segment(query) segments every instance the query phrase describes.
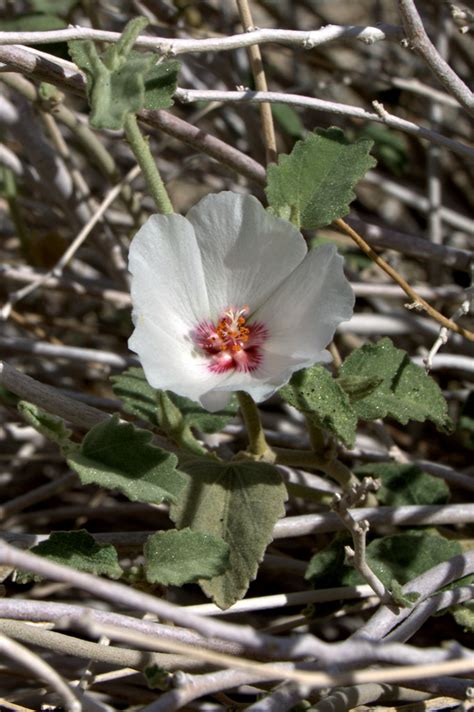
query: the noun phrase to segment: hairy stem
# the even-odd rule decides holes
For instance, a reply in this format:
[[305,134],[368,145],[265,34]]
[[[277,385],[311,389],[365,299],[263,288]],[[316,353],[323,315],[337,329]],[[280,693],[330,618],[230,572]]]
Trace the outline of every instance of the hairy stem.
[[249,446],[248,451],[253,455],[261,457],[270,450],[266,441],[258,409],[252,397],[248,394],[242,391],[238,391],[237,394],[241,413],[249,438]]
[[172,214],[174,210],[168,194],[158,169],[151,153],[148,142],[142,134],[139,128],[136,116],[133,114],[129,114],[125,121],[124,127],[126,136],[139,165],[145,177],[149,191],[155,202],[157,208],[160,213],[167,214]]

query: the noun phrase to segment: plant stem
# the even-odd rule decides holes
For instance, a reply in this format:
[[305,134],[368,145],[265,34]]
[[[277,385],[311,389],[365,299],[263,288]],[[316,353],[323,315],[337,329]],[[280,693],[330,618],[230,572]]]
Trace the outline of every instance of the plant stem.
[[272,450],[276,457],[276,463],[293,467],[314,468],[319,469],[333,479],[344,489],[354,482],[358,481],[347,466],[339,460],[322,456],[311,450],[303,450],[275,447]]
[[[267,164],[277,161],[277,151],[276,142],[271,105],[263,102],[260,106],[260,112],[262,124],[263,136],[266,152],[266,160]],[[268,89],[265,72],[263,66],[260,48],[257,43],[248,47],[248,51],[252,73],[257,91],[267,91]],[[253,20],[248,0],[237,0],[237,4],[240,17],[244,32],[254,31]]]
[[162,179],[158,169],[151,153],[148,142],[142,134],[139,128],[136,116],[132,113],[127,116],[124,126],[126,136],[138,163],[145,177],[150,192],[160,213],[167,214],[172,214],[174,210]]
[[474,333],[461,327],[453,321],[445,317],[422,298],[395,269],[379,256],[361,236],[342,219],[338,219],[333,222],[340,229],[348,235],[370,259],[380,267],[398,284],[413,301],[415,308],[423,309],[430,316],[443,326],[463,336],[470,341],[474,341]]
[[311,447],[314,452],[319,454],[323,453],[326,448],[326,445],[324,436],[324,432],[314,424],[311,420],[309,416],[305,416],[305,422],[309,437],[311,445]]
[[252,397],[247,393],[239,390],[237,393],[241,413],[249,438],[249,446],[248,451],[253,455],[258,456],[262,456],[269,451],[269,447],[266,441],[258,409]]

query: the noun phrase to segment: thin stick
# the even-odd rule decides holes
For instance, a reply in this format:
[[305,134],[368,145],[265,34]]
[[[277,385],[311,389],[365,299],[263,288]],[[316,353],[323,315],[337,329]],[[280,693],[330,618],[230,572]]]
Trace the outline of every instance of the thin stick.
[[190,123],[164,110],[145,110],[140,111],[140,117],[147,123],[191,146],[198,151],[202,152],[235,171],[262,186],[266,185],[266,172],[263,166],[254,159],[197,126]]
[[[433,345],[424,361],[427,372],[433,368],[433,359],[441,347],[447,343],[449,337],[449,333],[447,328],[443,326],[440,330],[438,338]],[[455,321],[463,316],[468,314],[471,309],[472,298],[467,298],[460,306],[451,317],[451,321]]]
[[43,274],[34,282],[11,294],[7,302],[0,311],[0,319],[7,319],[13,306],[40,287],[51,277],[56,277],[60,276],[64,268],[86,239],[94,227],[102,218],[109,207],[119,195],[122,190],[124,185],[133,180],[140,172],[140,166],[136,166],[113,188],[109,191],[97,210],[84,226],[68,248],[57,262],[53,268]]
[[[262,123],[263,135],[266,152],[266,164],[276,162],[277,158],[277,153],[275,133],[273,119],[271,109],[271,105],[263,102],[260,106],[260,114]],[[256,89],[259,91],[268,91],[267,82],[262,60],[259,44],[249,45],[248,51],[251,67]],[[254,29],[252,16],[248,0],[237,0],[237,3],[241,21],[245,32],[249,32]]]
[[69,472],[64,475],[39,487],[35,487],[21,495],[12,499],[5,503],[0,505],[0,519],[5,519],[19,512],[28,507],[43,501],[58,493],[78,483],[78,478],[76,472]]
[[224,610],[211,603],[186,606],[186,610],[203,615],[219,616],[251,611],[263,610],[303,604],[314,602],[318,603],[337,600],[366,598],[373,595],[373,589],[367,585],[359,585],[357,586],[341,587],[270,595],[244,599],[235,603],[230,609]]
[[474,333],[461,327],[453,321],[445,317],[421,297],[396,270],[377,254],[361,236],[342,219],[339,219],[333,222],[344,232],[351,237],[363,252],[367,255],[395,281],[413,301],[415,308],[422,308],[433,318],[443,326],[461,335],[470,341],[474,341]]
[[403,24],[407,37],[406,46],[416,51],[428,65],[432,72],[449,93],[455,97],[459,102],[470,114],[474,116],[474,95],[466,85],[439,53],[427,35],[420,16],[413,0],[397,0]]
[[443,146],[460,155],[474,159],[474,149],[462,143],[453,140],[435,131],[422,127],[415,123],[391,114],[384,109],[382,113],[380,104],[375,105],[376,112],[372,113],[362,108],[301,95],[278,92],[230,91],[208,90],[195,90],[178,88],[174,95],[180,100],[185,103],[200,101],[218,101],[228,103],[260,103],[265,102],[282,103],[294,106],[299,106],[343,116],[347,116],[382,123],[390,127]]
[[[308,684],[315,688],[350,683],[400,681],[441,675],[452,672],[469,672],[474,670],[474,655],[452,659],[453,652],[448,650],[443,651],[431,648],[421,651],[409,646],[400,645],[396,648],[399,652],[398,659],[402,659],[402,647],[408,661],[412,657],[411,664],[376,670],[350,670],[338,674],[300,669],[288,663],[262,663],[236,656],[200,649],[179,641],[162,641],[154,636],[125,629],[110,624],[88,621],[84,616],[84,628],[92,635],[105,635],[112,639],[153,650],[167,650],[189,656],[215,665],[260,673],[262,680],[288,679]],[[373,650],[373,660],[384,660],[391,655],[385,655],[380,645],[380,658],[377,650]],[[424,657],[428,663],[415,664],[414,659]],[[356,645],[362,646],[362,641],[357,641]],[[341,659],[344,659],[341,649]]]
[[[300,95],[290,95],[283,92],[221,91],[177,89],[175,93],[176,98],[185,103],[200,101],[235,102],[239,103],[252,102],[274,102],[305,107],[338,115],[347,116],[383,123],[390,127],[443,146],[460,155],[474,159],[474,148],[453,140],[435,131],[429,130],[414,123],[390,114],[386,110],[373,113],[359,107],[337,103]],[[85,89],[85,78],[74,64],[31,48],[15,45],[13,46],[0,46],[0,61],[10,67],[57,85],[83,96]]]
[[[220,38],[188,39],[173,39],[140,35],[135,41],[134,47],[146,47],[172,56],[187,53],[231,50],[266,43],[280,43],[310,49],[338,39],[357,39],[368,45],[386,39],[400,40],[402,36],[401,27],[381,23],[378,27],[347,25],[349,26],[328,25],[315,31],[300,31],[276,29],[256,29],[243,35],[239,34]],[[34,44],[45,44],[76,39],[91,39],[97,41],[117,42],[121,38],[121,33],[99,30],[83,27],[71,27],[66,29],[36,32],[0,32],[0,44],[19,44],[23,45]]]
[[379,483],[369,477],[365,477],[362,481],[354,485],[342,496],[336,492],[333,501],[333,509],[350,532],[353,540],[354,548],[345,547],[346,555],[352,565],[363,577],[376,595],[385,603],[393,602],[390,594],[383,583],[370,567],[366,558],[366,536],[370,526],[368,521],[364,519],[356,521],[349,510],[361,501],[369,492],[375,492],[379,487]]
[[22,667],[28,669],[34,676],[46,681],[61,698],[66,708],[70,712],[81,712],[82,706],[73,690],[60,676],[51,666],[34,653],[27,648],[12,640],[0,632],[0,654],[13,660]]
[[156,653],[144,656],[142,651],[132,649],[120,648],[82,640],[74,636],[48,630],[32,625],[12,620],[0,620],[0,645],[2,637],[2,631],[26,644],[38,646],[59,653],[87,659],[97,662],[135,668],[135,670],[142,670],[150,665],[155,664],[170,669],[196,670],[202,666],[193,661],[180,656],[163,653]]

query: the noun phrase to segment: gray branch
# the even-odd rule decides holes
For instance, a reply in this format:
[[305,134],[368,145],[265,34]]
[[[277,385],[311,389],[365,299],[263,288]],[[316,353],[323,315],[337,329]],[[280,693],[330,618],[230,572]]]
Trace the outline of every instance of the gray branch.
[[407,46],[416,51],[424,60],[438,80],[450,94],[454,96],[459,102],[470,114],[474,116],[474,95],[466,85],[442,57],[432,43],[427,34],[420,16],[417,10],[414,0],[398,0],[399,9],[407,38]]

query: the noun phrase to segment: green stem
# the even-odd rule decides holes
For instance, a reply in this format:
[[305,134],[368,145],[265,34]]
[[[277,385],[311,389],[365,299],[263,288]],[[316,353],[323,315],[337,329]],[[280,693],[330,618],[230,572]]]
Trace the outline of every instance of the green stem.
[[341,487],[345,488],[354,482],[358,481],[347,466],[338,459],[324,457],[312,451],[306,450],[299,450],[274,447],[272,449],[276,457],[276,463],[294,467],[303,467],[320,469],[322,471],[341,485]]
[[237,393],[241,413],[249,438],[249,445],[248,452],[256,456],[261,457],[270,450],[266,441],[258,409],[252,397],[247,393],[239,390]]
[[145,177],[150,192],[160,213],[167,214],[172,214],[174,210],[158,169],[151,153],[148,142],[143,136],[139,128],[135,114],[129,114],[125,121],[124,127],[126,136],[138,163]]
[[305,416],[306,428],[308,432],[309,437],[312,449],[317,453],[322,453],[325,451],[326,447],[325,439],[323,430],[317,427],[312,421],[309,416]]
[[157,391],[157,397],[161,415],[160,420],[160,426],[167,434],[173,440],[181,447],[200,455],[208,455],[208,451],[202,446],[194,436],[190,427],[186,425],[182,413],[173,402],[166,391]]

